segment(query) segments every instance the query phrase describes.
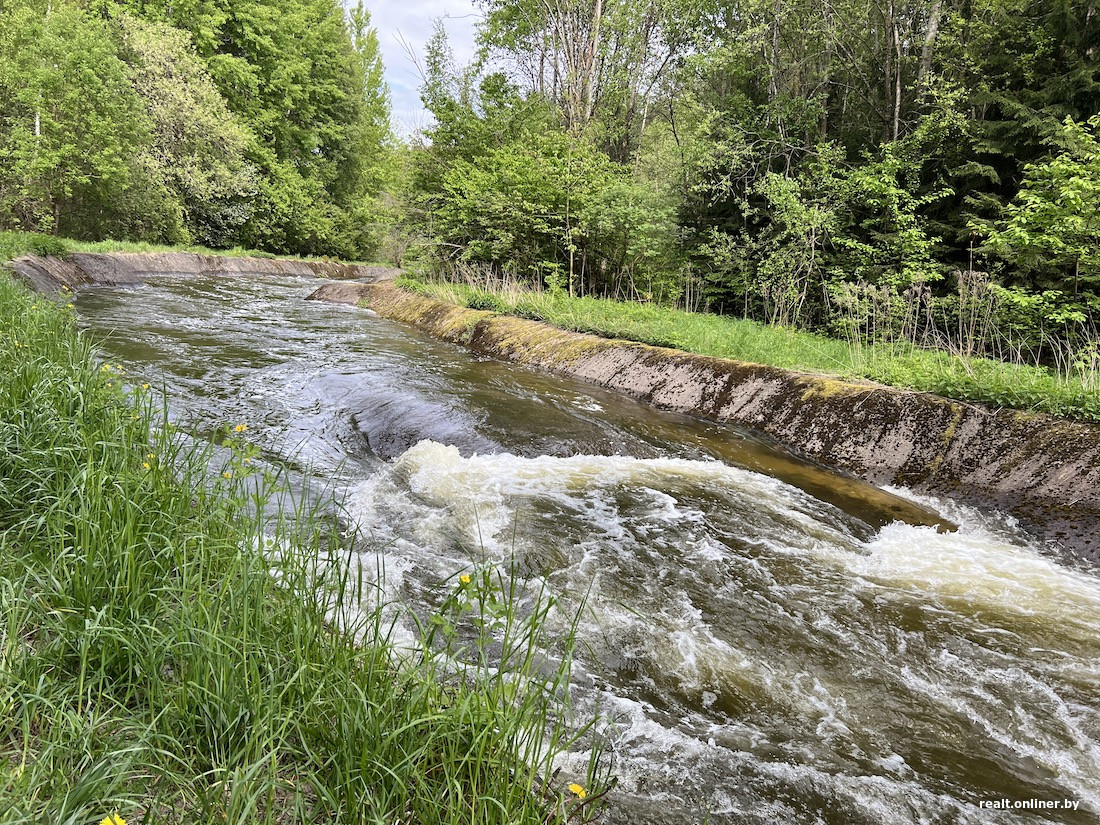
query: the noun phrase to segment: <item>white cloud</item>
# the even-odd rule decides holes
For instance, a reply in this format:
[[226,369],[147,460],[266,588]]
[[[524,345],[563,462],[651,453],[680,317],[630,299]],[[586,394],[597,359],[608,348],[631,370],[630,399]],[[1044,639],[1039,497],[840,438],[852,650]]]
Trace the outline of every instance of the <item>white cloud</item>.
[[424,111],[419,96],[420,76],[402,41],[414,51],[418,60],[423,60],[423,49],[433,30],[435,19],[441,19],[447,31],[449,43],[459,64],[463,65],[472,59],[474,51],[474,29],[480,15],[470,0],[366,0],[365,4],[371,15],[372,25],[377,31],[392,99],[392,118],[395,130],[400,134],[407,135],[430,123],[430,116]]

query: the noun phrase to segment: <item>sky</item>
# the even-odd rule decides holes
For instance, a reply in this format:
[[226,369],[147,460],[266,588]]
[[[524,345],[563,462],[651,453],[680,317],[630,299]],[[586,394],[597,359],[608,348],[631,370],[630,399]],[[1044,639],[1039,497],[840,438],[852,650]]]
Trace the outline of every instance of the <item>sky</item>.
[[402,43],[407,43],[422,61],[424,45],[431,35],[435,19],[441,19],[448,33],[449,43],[459,66],[471,61],[474,50],[474,27],[479,15],[471,0],[365,0],[364,4],[370,12],[372,25],[377,31],[392,99],[392,123],[397,134],[407,136],[430,123],[430,116],[423,110],[418,93],[420,82],[419,74]]

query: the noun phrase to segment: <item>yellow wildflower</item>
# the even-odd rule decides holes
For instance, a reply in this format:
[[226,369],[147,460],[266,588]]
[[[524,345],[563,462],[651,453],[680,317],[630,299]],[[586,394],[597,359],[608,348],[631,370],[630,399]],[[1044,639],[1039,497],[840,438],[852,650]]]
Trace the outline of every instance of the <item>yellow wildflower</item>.
[[247,430],[247,425],[242,423],[235,426],[233,431],[236,433],[241,433]]
[[585,799],[587,795],[586,789],[581,785],[577,783],[573,783],[568,786],[568,790],[581,800]]
[[227,470],[223,472],[223,476],[228,479],[232,478],[234,474],[230,471]]
[[148,453],[147,452],[146,457],[149,461],[155,458],[155,454],[153,453]]
[[102,819],[99,825],[127,825],[126,820],[121,817],[116,812]]
[[147,383],[143,383],[141,388],[146,390],[150,388],[148,387],[151,386]]
[[144,462],[142,466],[146,470],[152,469],[150,463],[146,462]]
[[460,576],[460,583],[463,585],[470,584],[471,579],[470,575],[464,574]]

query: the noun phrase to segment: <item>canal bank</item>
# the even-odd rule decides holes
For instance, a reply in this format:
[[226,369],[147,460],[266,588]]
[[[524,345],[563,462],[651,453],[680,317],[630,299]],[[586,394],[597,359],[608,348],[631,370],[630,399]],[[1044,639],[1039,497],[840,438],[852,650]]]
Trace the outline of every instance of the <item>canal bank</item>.
[[92,285],[126,285],[142,283],[147,277],[166,274],[217,275],[229,277],[274,275],[341,280],[351,279],[381,281],[395,278],[399,270],[382,266],[344,263],[337,261],[238,256],[232,257],[183,252],[119,253],[73,253],[63,258],[49,256],[27,255],[7,263],[13,272],[37,292],[51,294],[62,288],[73,290]]
[[996,410],[923,393],[699,355],[644,344],[564,331],[541,323],[492,312],[460,307],[386,285],[345,283],[323,285],[310,298],[359,305],[480,353],[569,375],[639,398],[659,408],[755,429],[798,454],[879,485],[896,485],[1010,513],[1030,532],[1073,555],[1100,563],[1100,427],[1012,410]]

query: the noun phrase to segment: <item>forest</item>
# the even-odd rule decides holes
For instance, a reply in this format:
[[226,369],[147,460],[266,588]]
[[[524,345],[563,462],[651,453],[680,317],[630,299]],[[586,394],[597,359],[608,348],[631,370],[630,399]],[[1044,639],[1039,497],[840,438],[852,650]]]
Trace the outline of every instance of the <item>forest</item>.
[[1100,303],[1100,17],[1095,2],[1052,0],[649,0],[482,0],[481,57],[473,66],[454,67],[441,31],[424,58],[424,100],[437,121],[413,157],[410,218],[438,262],[454,267],[487,266],[514,278],[585,294],[668,302],[842,335],[853,325],[879,338],[932,339],[1008,355],[1053,357],[1051,345],[1091,340]]
[[376,34],[363,4],[348,12],[335,0],[123,0],[8,0],[0,22],[0,227],[89,239],[110,237],[382,260],[449,277],[703,310],[828,333],[938,344],[1024,360],[1095,359],[1100,305],[1100,16],[1093,0],[474,0],[480,19],[476,60],[457,66],[441,24],[417,62],[431,126],[400,141],[392,135]]

